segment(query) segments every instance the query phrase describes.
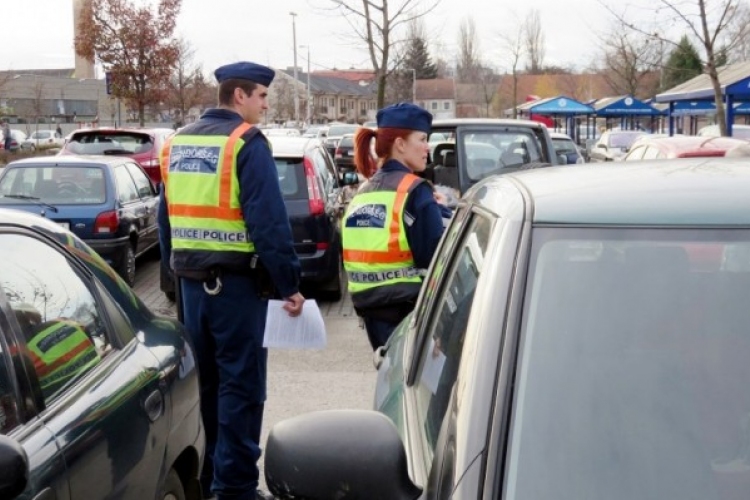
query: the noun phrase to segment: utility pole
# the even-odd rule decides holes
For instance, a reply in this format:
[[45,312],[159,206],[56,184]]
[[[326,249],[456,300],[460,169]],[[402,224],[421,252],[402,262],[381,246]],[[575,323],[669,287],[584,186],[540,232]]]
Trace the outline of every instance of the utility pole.
[[294,113],[295,127],[299,128],[299,106],[298,81],[297,58],[296,28],[296,22],[295,22],[297,14],[294,12],[290,12],[292,19],[293,29],[294,63],[293,76],[294,74]]
[[307,101],[306,118],[306,125],[309,126],[311,122],[312,116],[312,103],[311,98],[310,75],[310,45],[300,45],[300,48],[307,48],[307,96],[306,103]]

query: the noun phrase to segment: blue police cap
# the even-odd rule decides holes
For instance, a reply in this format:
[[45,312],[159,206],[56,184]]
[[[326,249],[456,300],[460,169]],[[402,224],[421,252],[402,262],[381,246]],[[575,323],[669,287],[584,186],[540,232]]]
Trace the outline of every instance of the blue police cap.
[[269,87],[275,75],[274,70],[265,66],[250,62],[238,62],[219,67],[214,73],[216,78],[219,83],[229,79],[240,79],[252,81],[264,86]]
[[429,112],[420,107],[410,103],[399,103],[394,105],[383,108],[377,112],[376,118],[378,128],[397,128],[420,131],[427,133],[431,131],[432,116]]

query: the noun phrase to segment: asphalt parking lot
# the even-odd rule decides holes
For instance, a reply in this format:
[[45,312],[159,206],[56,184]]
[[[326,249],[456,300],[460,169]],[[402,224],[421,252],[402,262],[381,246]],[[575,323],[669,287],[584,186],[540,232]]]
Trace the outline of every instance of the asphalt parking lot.
[[[326,325],[327,335],[327,347],[322,350],[269,350],[268,397],[265,410],[262,440],[263,445],[270,429],[276,422],[303,413],[311,411],[343,408],[364,409],[372,408],[375,388],[376,374],[372,361],[372,351],[364,330],[360,328],[348,293],[339,301],[318,301]],[[159,260],[138,260],[138,268],[134,289],[139,297],[157,314],[176,317],[175,307],[159,289]],[[314,290],[302,290],[308,300],[314,297]],[[263,475],[261,471],[261,482],[263,487]]]

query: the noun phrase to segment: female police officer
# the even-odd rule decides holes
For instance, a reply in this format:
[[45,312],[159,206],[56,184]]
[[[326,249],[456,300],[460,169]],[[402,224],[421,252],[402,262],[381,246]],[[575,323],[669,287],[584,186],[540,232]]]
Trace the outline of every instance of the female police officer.
[[[369,340],[374,350],[383,345],[401,320],[413,309],[422,281],[423,272],[428,267],[443,232],[443,223],[441,209],[435,200],[432,186],[415,174],[425,170],[429,151],[427,140],[432,120],[431,114],[416,105],[402,103],[381,109],[377,114],[377,129],[362,128],[355,134],[355,163],[359,172],[368,179],[360,188],[348,207],[344,218],[342,232],[344,263],[347,273],[349,289],[356,312],[364,321]],[[373,138],[377,164],[370,153]]]

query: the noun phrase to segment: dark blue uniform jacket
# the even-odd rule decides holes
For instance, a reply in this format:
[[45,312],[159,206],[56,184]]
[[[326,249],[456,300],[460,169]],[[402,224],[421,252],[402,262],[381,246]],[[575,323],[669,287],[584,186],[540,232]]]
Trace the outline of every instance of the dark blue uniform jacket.
[[[245,222],[252,242],[261,261],[269,272],[276,288],[283,298],[299,292],[300,264],[294,249],[291,229],[278,181],[278,174],[269,146],[261,133],[255,131],[246,133],[242,138],[248,142],[239,150],[237,161],[237,174],[240,186],[239,195]],[[249,269],[249,257],[235,252],[193,252],[181,251],[173,256],[174,270],[179,274],[180,270],[191,271],[200,271],[217,265],[231,271],[240,267]],[[236,127],[244,122],[236,112],[223,109],[209,109],[201,117],[199,121],[182,129],[178,135],[216,135],[229,136]],[[165,192],[162,188],[159,210],[159,233],[163,256],[171,255],[170,226]]]

